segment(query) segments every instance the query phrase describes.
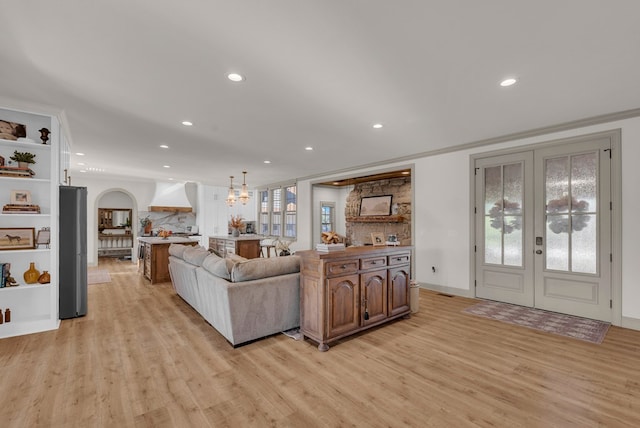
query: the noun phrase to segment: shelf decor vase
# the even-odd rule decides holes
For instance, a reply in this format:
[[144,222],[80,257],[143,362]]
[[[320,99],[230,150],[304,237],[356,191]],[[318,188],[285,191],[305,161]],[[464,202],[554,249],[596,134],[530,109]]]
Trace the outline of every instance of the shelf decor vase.
[[232,236],[235,237],[239,237],[240,235],[240,231],[238,229],[234,228],[232,231]]
[[24,272],[23,277],[26,283],[29,284],[33,284],[37,282],[39,277],[40,277],[40,273],[35,267],[35,262],[30,262],[30,266],[28,270]]
[[49,275],[48,271],[44,270],[43,272],[38,278],[37,282],[41,284],[46,284],[50,283],[50,273]]

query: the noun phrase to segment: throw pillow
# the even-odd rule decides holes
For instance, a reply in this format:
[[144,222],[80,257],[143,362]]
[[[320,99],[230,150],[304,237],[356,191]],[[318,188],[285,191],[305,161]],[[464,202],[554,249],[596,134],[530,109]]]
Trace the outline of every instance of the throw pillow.
[[202,247],[189,247],[184,250],[184,260],[189,263],[197,266],[201,266],[205,258],[210,255],[209,251]]
[[186,245],[180,244],[170,244],[168,251],[170,255],[183,259],[184,257],[184,252],[187,247]]
[[202,264],[202,268],[206,270],[212,274],[218,277],[228,280],[230,279],[230,272],[234,263],[229,259],[224,259],[212,253],[203,260]]
[[235,264],[231,272],[231,278],[232,282],[241,282],[300,272],[300,257],[295,255],[293,256],[251,259]]

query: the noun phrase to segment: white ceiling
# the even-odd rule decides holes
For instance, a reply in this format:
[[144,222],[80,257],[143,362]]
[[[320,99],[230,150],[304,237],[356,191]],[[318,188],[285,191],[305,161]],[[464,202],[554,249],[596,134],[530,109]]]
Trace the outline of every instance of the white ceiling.
[[[0,97],[64,110],[74,151],[87,153],[82,159],[72,154],[72,174],[79,175],[77,161],[116,175],[195,181],[227,186],[229,174],[240,178],[245,169],[249,185],[266,184],[398,158],[528,130],[640,107],[640,1],[634,0],[394,0],[170,0],[113,0],[96,2],[77,0],[3,0],[0,33],[3,49],[0,65]],[[232,70],[246,75],[246,82],[233,84],[224,77]],[[499,81],[514,75],[520,82],[509,88],[499,87]],[[192,120],[194,127],[183,127],[181,120]],[[371,128],[376,121],[385,124],[379,131]]]

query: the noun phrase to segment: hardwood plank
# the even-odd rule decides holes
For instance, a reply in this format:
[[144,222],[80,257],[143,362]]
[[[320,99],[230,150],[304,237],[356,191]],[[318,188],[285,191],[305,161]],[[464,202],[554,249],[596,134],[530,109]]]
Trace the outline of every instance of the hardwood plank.
[[476,301],[421,290],[420,312],[405,320],[399,320],[335,342],[327,353],[318,352],[313,341],[296,341],[279,334],[235,349],[175,293],[170,283],[149,284],[131,263],[101,258],[100,267],[110,270],[112,283],[89,285],[89,311],[86,317],[63,321],[59,330],[0,340],[0,396],[5,398],[0,409],[2,427],[135,426],[276,426],[280,427],[351,426],[528,427],[537,426],[585,427],[597,426],[620,427],[640,426],[640,372],[637,368],[640,351],[640,332],[613,326],[600,346],[477,317],[461,312]]

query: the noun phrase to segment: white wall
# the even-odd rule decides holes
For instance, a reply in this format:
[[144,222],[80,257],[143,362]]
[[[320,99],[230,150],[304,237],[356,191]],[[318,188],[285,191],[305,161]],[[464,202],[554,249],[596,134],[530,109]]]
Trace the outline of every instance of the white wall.
[[[640,240],[640,223],[637,219],[640,208],[640,192],[636,189],[640,179],[640,168],[637,164],[640,159],[640,118],[624,120],[492,145],[479,148],[421,158],[414,160],[414,200],[413,217],[415,257],[415,279],[422,284],[434,289],[440,289],[460,295],[473,296],[471,264],[470,185],[471,176],[470,155],[505,148],[545,142],[614,129],[622,129],[622,325],[640,329],[640,262],[640,251],[637,244]],[[298,184],[299,206],[299,231],[298,248],[311,248],[313,232],[311,220],[311,210],[317,202],[311,200],[311,180],[300,180]],[[354,175],[374,171],[374,167],[353,171]],[[328,175],[312,180],[316,182],[331,180],[332,176]],[[385,165],[385,168],[405,166],[407,162]],[[436,266],[436,274],[432,273],[431,266]]]

